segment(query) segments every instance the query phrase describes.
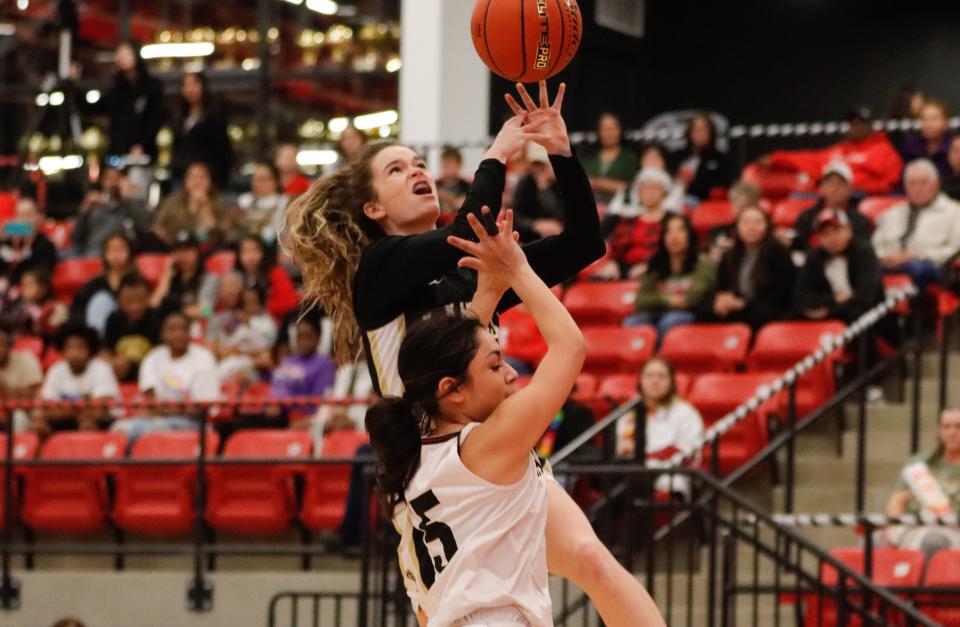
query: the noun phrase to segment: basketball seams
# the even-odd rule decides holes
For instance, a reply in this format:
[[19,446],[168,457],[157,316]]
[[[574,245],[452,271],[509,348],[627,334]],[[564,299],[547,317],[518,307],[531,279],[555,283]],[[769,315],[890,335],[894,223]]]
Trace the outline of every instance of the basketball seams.
[[525,30],[525,0],[520,0],[520,37],[521,65],[520,74],[512,80],[517,81],[523,78],[527,71],[526,31]]
[[557,6],[561,32],[559,49],[550,68],[548,68],[547,73],[548,76],[552,76],[556,68],[563,58],[563,53],[566,42],[566,21],[564,11],[562,5],[561,0],[555,0]]
[[506,73],[501,69],[494,56],[490,48],[489,37],[487,27],[489,11],[493,0],[487,0],[487,4],[484,13],[482,34],[485,48],[486,48],[488,58],[493,65],[495,72],[502,76],[506,77]]

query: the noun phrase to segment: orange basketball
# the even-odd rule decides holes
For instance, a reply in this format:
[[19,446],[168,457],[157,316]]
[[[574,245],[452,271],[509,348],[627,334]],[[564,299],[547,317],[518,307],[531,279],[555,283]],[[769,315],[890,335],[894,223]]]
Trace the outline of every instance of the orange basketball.
[[534,82],[550,77],[564,69],[574,57],[580,43],[582,34],[582,19],[576,0],[477,0],[471,22],[471,33],[475,48],[480,57],[492,72],[513,82]]

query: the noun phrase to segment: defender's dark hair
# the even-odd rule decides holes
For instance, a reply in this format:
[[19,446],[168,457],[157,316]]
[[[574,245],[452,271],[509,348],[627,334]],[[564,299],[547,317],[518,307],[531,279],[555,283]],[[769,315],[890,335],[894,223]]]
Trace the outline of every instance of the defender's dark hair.
[[479,347],[477,331],[485,328],[477,319],[469,316],[452,316],[441,312],[433,315],[411,327],[401,345],[398,358],[398,369],[405,391],[402,398],[388,396],[371,407],[366,412],[365,425],[377,458],[376,475],[383,510],[388,518],[392,517],[394,510],[404,499],[404,491],[419,466],[422,436],[428,432],[431,419],[439,414],[438,385],[444,377],[453,377],[460,385],[467,380],[467,370]]

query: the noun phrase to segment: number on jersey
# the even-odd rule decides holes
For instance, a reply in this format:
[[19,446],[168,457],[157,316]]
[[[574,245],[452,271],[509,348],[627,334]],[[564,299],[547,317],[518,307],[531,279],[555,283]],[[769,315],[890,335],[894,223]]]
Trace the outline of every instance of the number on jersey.
[[[459,549],[451,529],[444,523],[430,520],[426,513],[440,504],[433,491],[429,491],[408,502],[410,506],[420,519],[419,526],[412,531],[413,541],[420,569],[421,580],[428,589],[432,586],[436,579],[436,574],[441,572]],[[427,543],[439,540],[443,548],[444,557],[430,555]]]

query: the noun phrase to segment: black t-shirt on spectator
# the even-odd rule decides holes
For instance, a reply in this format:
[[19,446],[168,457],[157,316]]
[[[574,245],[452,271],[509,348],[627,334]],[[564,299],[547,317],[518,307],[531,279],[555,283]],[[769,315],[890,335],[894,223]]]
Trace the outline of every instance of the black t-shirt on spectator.
[[131,322],[122,311],[118,310],[113,312],[109,317],[106,324],[104,336],[106,348],[112,352],[126,357],[135,364],[131,374],[127,376],[124,382],[136,381],[139,364],[149,351],[159,343],[161,316],[159,311],[154,309],[148,309],[143,318],[136,322]]

